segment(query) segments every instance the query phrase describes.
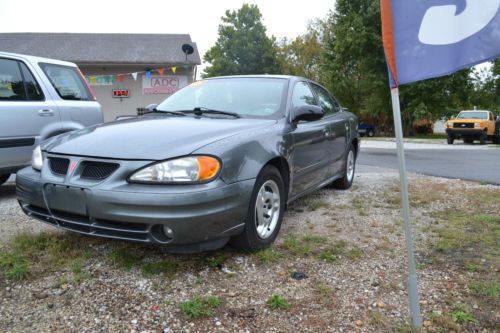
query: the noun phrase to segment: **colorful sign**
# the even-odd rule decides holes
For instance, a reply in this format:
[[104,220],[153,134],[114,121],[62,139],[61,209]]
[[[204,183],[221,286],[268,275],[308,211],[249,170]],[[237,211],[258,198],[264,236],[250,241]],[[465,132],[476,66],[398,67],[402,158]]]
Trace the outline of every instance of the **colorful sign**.
[[113,85],[113,75],[101,75],[97,76],[87,76],[85,77],[88,84],[92,86],[104,86]]
[[186,86],[188,81],[186,76],[179,76],[175,75],[171,76],[149,75],[151,76],[143,76],[143,95],[160,94],[171,94]]

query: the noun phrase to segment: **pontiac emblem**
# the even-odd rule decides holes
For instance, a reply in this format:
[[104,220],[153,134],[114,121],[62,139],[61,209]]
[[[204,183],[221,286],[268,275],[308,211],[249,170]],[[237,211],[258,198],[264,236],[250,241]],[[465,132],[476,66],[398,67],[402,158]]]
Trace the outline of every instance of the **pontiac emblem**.
[[69,174],[71,174],[75,168],[77,163],[76,161],[71,161],[69,168]]

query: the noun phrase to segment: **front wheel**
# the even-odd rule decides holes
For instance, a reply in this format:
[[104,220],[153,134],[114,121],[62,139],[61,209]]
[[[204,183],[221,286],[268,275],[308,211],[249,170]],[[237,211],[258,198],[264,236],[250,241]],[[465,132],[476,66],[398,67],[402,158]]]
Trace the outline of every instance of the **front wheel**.
[[367,134],[368,137],[374,137],[375,133],[374,134],[374,130],[369,130]]
[[485,131],[484,130],[481,134],[480,139],[480,143],[481,145],[485,145],[487,140],[487,132]]
[[273,166],[266,166],[260,173],[255,183],[251,198],[244,230],[242,234],[236,236],[231,239],[231,245],[236,248],[253,251],[266,247],[273,243],[280,229],[283,217],[286,197],[283,179],[279,171]]
[[354,177],[355,169],[355,163],[356,159],[355,152],[353,145],[351,143],[348,153],[346,154],[345,161],[344,165],[345,165],[342,178],[336,180],[332,183],[332,187],[338,189],[349,189],[352,185]]
[[10,175],[11,174],[3,174],[5,175],[0,175],[0,186],[2,185],[9,179]]

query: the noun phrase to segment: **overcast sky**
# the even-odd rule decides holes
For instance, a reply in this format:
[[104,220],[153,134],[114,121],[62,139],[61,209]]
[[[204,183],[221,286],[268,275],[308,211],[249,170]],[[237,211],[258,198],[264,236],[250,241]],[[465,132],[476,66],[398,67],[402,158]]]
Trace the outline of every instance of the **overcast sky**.
[[257,4],[262,12],[264,23],[268,30],[268,34],[278,37],[295,37],[305,32],[308,22],[316,18],[324,18],[334,6],[336,0],[310,0],[306,1],[274,0],[250,0],[246,1],[234,0],[168,0],[158,1],[154,0],[138,1],[123,0],[119,1],[94,0],[76,1],[44,0],[28,0],[14,1],[0,0],[0,32],[63,32],[126,33],[188,33],[197,44],[201,57],[215,43],[220,19],[227,9],[238,9],[245,3]]

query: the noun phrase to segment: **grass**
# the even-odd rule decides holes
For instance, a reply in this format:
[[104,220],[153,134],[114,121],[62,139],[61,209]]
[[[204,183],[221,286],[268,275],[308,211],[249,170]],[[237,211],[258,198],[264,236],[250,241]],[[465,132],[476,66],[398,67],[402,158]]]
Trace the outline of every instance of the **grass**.
[[461,323],[468,323],[470,322],[475,323],[479,323],[479,321],[473,317],[473,315],[469,313],[462,309],[456,309],[451,313],[451,317],[454,322]]
[[274,294],[268,299],[267,304],[272,310],[280,309],[285,310],[290,308],[290,306],[286,298],[276,294]]
[[168,261],[160,261],[156,262],[149,262],[142,264],[141,269],[142,273],[147,276],[157,275],[162,274],[169,277],[174,275],[178,269],[178,265],[176,262]]
[[187,317],[192,318],[209,317],[214,315],[214,309],[220,307],[221,301],[218,297],[214,296],[208,296],[200,297],[198,295],[188,301],[179,303],[179,308]]
[[317,285],[316,289],[316,293],[318,296],[319,301],[323,304],[328,305],[334,304],[333,303],[333,289],[331,288],[323,282],[321,282]]
[[310,201],[307,206],[310,211],[314,211],[319,209],[328,207],[328,204],[324,201],[320,199],[316,199]]
[[500,295],[500,282],[498,281],[474,281],[469,284],[470,291],[471,290],[474,294],[489,297],[494,299],[498,299]]
[[254,252],[255,257],[257,258],[259,262],[264,263],[273,263],[278,262],[284,257],[281,253],[277,251],[272,248],[267,248]]
[[11,280],[22,280],[26,278],[30,275],[30,271],[29,262],[23,256],[16,252],[12,252],[0,255],[0,267],[2,271],[5,278]]
[[141,257],[137,254],[127,250],[128,249],[120,247],[116,247],[111,250],[109,257],[112,264],[120,269],[129,270],[140,263]]
[[215,267],[219,267],[223,264],[226,259],[226,257],[222,254],[218,254],[220,255],[213,256],[206,258],[206,261],[209,266],[215,268]]

